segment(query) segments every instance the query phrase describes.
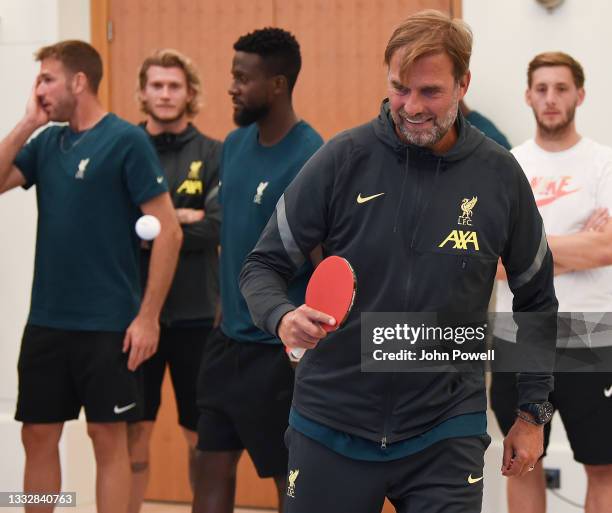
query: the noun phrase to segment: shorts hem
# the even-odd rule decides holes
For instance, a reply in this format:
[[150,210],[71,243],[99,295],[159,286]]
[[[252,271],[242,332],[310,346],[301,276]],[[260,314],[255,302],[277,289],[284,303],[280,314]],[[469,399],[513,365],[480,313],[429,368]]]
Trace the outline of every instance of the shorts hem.
[[67,422],[73,420],[78,420],[80,416],[72,416],[58,417],[50,419],[49,417],[44,418],[38,417],[30,417],[26,415],[20,415],[16,414],[14,417],[14,420],[25,424],[50,424]]

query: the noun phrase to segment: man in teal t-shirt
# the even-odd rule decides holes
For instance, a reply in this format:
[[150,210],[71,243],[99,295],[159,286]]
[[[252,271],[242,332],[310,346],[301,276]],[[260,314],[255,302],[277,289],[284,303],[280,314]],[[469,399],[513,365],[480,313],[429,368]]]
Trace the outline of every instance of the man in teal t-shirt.
[[[99,512],[127,512],[131,474],[127,446],[127,421],[138,416],[142,406],[139,365],[156,351],[159,332],[159,314],[171,281],[181,241],[181,231],[174,213],[159,161],[144,132],[104,110],[96,96],[103,69],[99,54],[89,44],[78,41],[65,41],[40,49],[36,56],[42,65],[23,118],[0,144],[0,193],[19,186],[26,188],[36,185],[38,212],[37,242],[30,313],[24,332],[18,366],[19,384],[16,419],[23,422],[22,437],[26,453],[24,493],[59,493],[61,478],[58,444],[65,420],[77,419],[84,406],[97,464],[97,504]],[[144,299],[140,300],[139,241],[134,231],[135,222],[143,212],[158,217],[162,229],[153,246],[153,254]],[[69,124],[49,126],[25,144],[35,130],[51,121]]]
[[459,105],[461,111],[467,121],[482,132],[487,136],[508,150],[513,148],[507,138],[492,121],[479,112],[469,109],[465,102],[462,100]]
[[[293,388],[294,374],[281,341],[261,331],[253,324],[246,304],[238,288],[238,281],[243,261],[255,245],[285,189],[304,164],[322,144],[322,139],[307,123],[298,119],[292,107],[291,95],[301,64],[299,44],[291,34],[278,28],[266,28],[241,37],[234,45],[235,53],[232,68],[233,80],[229,90],[234,106],[234,120],[239,127],[225,139],[220,170],[220,201],[222,208],[220,270],[222,319],[220,328],[211,334],[204,349],[197,395],[199,408],[197,474],[193,513],[218,513],[233,511],[236,466],[243,449],[247,450],[260,477],[273,477],[278,490],[280,510],[284,499],[288,455],[282,438],[287,427]],[[303,302],[306,283],[313,266],[307,265],[298,272],[290,285],[290,294],[299,302]]]

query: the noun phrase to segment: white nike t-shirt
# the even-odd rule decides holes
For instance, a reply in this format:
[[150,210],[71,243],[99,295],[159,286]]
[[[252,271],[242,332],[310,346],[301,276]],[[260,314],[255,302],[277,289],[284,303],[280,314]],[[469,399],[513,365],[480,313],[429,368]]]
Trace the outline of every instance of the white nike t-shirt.
[[[544,151],[532,139],[511,150],[530,182],[538,208],[543,219],[547,235],[563,235],[579,232],[595,208],[606,207],[612,212],[612,149],[583,137],[578,143],[568,150],[557,152]],[[607,266],[563,274],[555,277],[554,282],[556,294],[559,302],[559,312],[612,312],[612,266]],[[495,312],[512,312],[512,294],[506,281],[497,281]],[[508,323],[496,322],[495,335],[506,340],[515,340],[515,330]],[[607,340],[605,345],[612,345],[612,340]],[[601,340],[593,345],[603,345]]]

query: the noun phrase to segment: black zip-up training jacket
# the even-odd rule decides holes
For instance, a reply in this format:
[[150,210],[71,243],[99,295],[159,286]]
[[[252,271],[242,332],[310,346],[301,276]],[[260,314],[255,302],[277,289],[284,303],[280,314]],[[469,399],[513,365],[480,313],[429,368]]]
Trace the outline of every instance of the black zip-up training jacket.
[[[516,160],[510,153],[464,121],[460,113],[457,120],[458,140],[448,153],[438,156],[423,148],[402,144],[396,135],[386,100],[377,119],[334,137],[309,160],[285,192],[258,243],[245,262],[241,277],[241,289],[256,325],[274,335],[281,317],[294,308],[285,294],[287,280],[317,245],[322,245],[324,255],[344,256],[354,267],[358,284],[355,304],[343,328],[327,336],[314,350],[308,351],[297,368],[293,407],[302,415],[324,425],[368,439],[390,443],[423,433],[446,419],[462,414],[486,410],[484,375],[476,373],[365,373],[360,370],[360,312],[486,312],[500,255],[503,260],[514,295],[514,311],[556,312],[557,304],[553,284],[553,262],[531,188]],[[545,401],[552,386],[551,374],[518,374],[519,404]],[[460,208],[464,199],[478,198],[467,214]],[[554,334],[547,343],[554,356]]]
[[[184,323],[202,322],[213,323],[218,295],[218,260],[217,249],[220,237],[221,210],[218,201],[219,163],[222,144],[201,133],[190,123],[186,130],[178,134],[164,133],[149,137],[156,149],[166,176],[171,197],[175,208],[205,209],[205,218],[199,222],[181,225],[184,237],[174,278],[161,314],[161,322],[168,326]],[[151,250],[143,248],[141,264],[145,284]],[[144,122],[141,127],[145,129]]]

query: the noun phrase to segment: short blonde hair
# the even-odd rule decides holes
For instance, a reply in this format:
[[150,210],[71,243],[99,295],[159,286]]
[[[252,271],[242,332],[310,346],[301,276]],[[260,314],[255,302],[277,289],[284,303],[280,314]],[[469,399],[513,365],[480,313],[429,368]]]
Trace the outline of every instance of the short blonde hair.
[[[188,57],[174,49],[162,49],[156,51],[150,56],[145,59],[140,68],[138,76],[139,86],[140,91],[144,90],[146,86],[148,78],[147,74],[150,67],[154,66],[158,66],[166,68],[176,67],[182,70],[185,75],[188,87],[193,94],[193,98],[188,102],[186,111],[189,117],[195,116],[199,111],[201,99],[201,82],[196,68],[192,62]],[[147,114],[145,102],[139,97],[140,108],[143,113]]]
[[457,81],[468,72],[473,40],[472,32],[466,23],[458,19],[452,19],[442,12],[435,10],[423,10],[409,17],[400,24],[394,31],[386,47],[384,61],[388,67],[395,52],[401,49],[406,49],[400,65],[400,71],[403,76],[418,58],[439,53],[446,53],[453,62],[453,75]]

